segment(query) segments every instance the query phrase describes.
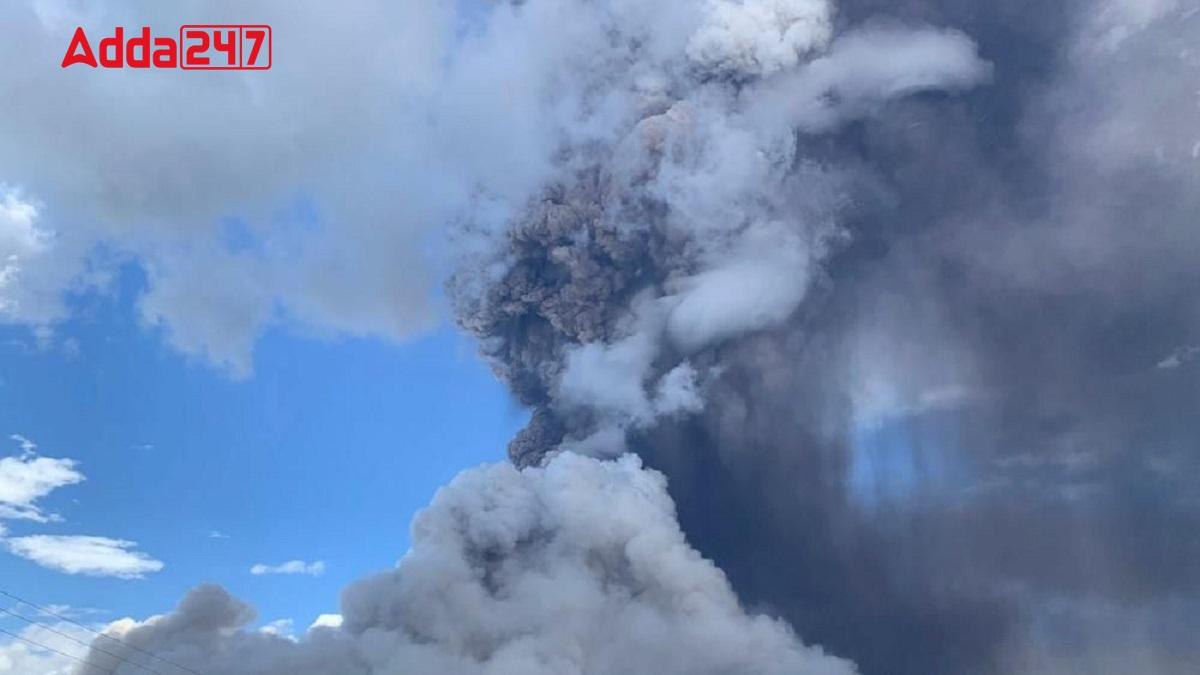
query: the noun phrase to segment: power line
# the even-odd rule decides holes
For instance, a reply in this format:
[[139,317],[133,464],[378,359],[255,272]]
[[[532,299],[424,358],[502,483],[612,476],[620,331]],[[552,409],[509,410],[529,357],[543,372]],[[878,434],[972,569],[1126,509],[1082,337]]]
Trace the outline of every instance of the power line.
[[115,637],[95,630],[85,625],[37,604],[24,599],[4,590],[0,590],[0,594],[16,601],[34,608],[43,613],[83,629],[97,636],[111,640],[117,643],[162,662],[196,675],[204,675],[198,671],[165,658]]
[[89,644],[72,636],[60,631],[53,627],[4,608],[0,607],[0,611],[9,615],[67,639],[84,647],[109,656],[116,659],[121,662],[129,664],[147,671],[156,675],[164,675],[164,674],[119,655]]
[[111,674],[116,669],[106,669],[85,659],[59,650],[49,646],[1,628],[0,633],[8,635],[16,639],[34,646],[77,661],[91,667],[100,669]]

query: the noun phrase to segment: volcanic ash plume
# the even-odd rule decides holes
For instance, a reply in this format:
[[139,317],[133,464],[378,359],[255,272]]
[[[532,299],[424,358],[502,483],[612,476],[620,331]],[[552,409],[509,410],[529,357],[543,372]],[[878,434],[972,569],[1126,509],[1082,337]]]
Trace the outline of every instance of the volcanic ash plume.
[[[698,412],[703,406],[702,388],[722,367],[710,349],[786,322],[793,317],[820,275],[820,264],[847,234],[837,222],[848,198],[843,170],[802,155],[798,133],[822,133],[876,111],[888,101],[921,92],[961,90],[986,80],[990,70],[963,34],[930,28],[866,27],[832,38],[829,6],[815,2],[713,2],[682,54],[659,62],[637,63],[634,106],[616,118],[610,144],[564,148],[563,175],[495,235],[496,247],[460,270],[452,282],[461,325],[481,339],[485,354],[523,402],[535,408],[532,424],[510,445],[510,457],[521,466],[561,449],[608,457],[625,451],[624,431],[648,427],[657,419]],[[586,90],[619,82],[623,74],[600,71]],[[643,38],[633,27],[623,26],[615,38],[635,43]]]
[[[253,610],[213,585],[192,590],[173,613],[125,630],[122,641],[202,673],[273,675],[445,674],[530,675],[659,673],[664,674],[853,675],[852,664],[802,644],[784,622],[744,613],[722,573],[685,543],[661,474],[644,469],[632,455],[610,462],[564,454],[542,468],[519,470],[504,464],[464,472],[442,491],[413,524],[413,547],[394,570],[356,583],[347,589],[343,602],[344,620],[341,629],[315,628],[299,643],[266,633],[236,632],[254,618]],[[140,663],[138,652],[101,639],[88,660],[103,667],[82,670],[85,675],[105,673],[114,661],[104,650]],[[137,672],[126,664],[114,672]]]
[[[492,166],[481,144],[448,142],[439,164],[472,183],[452,233],[462,258],[449,286],[458,321],[532,417],[508,449],[512,463],[464,473],[415,521],[413,548],[394,571],[350,587],[343,629],[315,629],[299,643],[234,629],[248,620],[244,607],[214,588],[197,590],[176,613],[129,631],[128,638],[209,672],[254,673],[840,673],[876,675],[1193,672],[1200,659],[1190,627],[1200,622],[1200,503],[1194,486],[1200,241],[1195,99],[1200,13],[1186,3],[1085,0],[1065,3],[847,0],[837,7],[818,0],[530,1],[495,5],[457,37],[428,117],[453,128],[454,112],[505,82],[504,105],[460,134],[523,148]],[[791,631],[856,665],[800,644]]]
[[[461,325],[479,337],[484,355],[534,414],[508,450],[517,465],[535,465],[563,451],[606,457],[634,451],[666,474],[688,539],[726,572],[743,601],[785,618],[805,637],[853,660],[867,673],[1189,672],[1200,659],[1183,626],[1200,621],[1200,543],[1189,535],[1200,523],[1196,490],[1175,477],[1196,468],[1194,413],[1200,246],[1195,220],[1200,193],[1195,90],[1200,13],[1186,3],[1090,2],[1058,3],[860,0],[830,8],[814,3],[702,2],[684,39],[669,29],[642,35],[650,21],[616,25],[609,34],[621,68],[587,67],[574,72],[583,91],[633,91],[630,106],[604,109],[611,126],[563,148],[550,186],[498,227],[473,230],[489,241],[452,282]],[[1137,628],[1119,637],[1112,616],[1136,617]]]

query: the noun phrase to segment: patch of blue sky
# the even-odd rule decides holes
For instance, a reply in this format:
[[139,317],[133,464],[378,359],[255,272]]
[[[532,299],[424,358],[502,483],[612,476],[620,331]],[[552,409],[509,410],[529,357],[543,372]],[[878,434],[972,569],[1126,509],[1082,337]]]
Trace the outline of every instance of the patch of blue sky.
[[[336,611],[340,588],[366,573],[391,566],[407,547],[409,521],[437,489],[463,468],[503,458],[505,443],[522,424],[524,416],[474,352],[474,345],[446,325],[401,344],[369,339],[318,339],[270,329],[257,343],[253,377],[237,382],[202,362],[180,356],[137,319],[136,300],[144,281],[131,267],[117,278],[112,294],[74,297],[73,318],[58,328],[54,342],[39,346],[24,328],[0,328],[0,432],[21,434],[37,442],[43,456],[77,458],[87,481],[55,491],[40,503],[63,518],[54,523],[6,521],[11,537],[29,534],[96,535],[136,541],[140,549],[165,563],[163,570],[136,581],[62,574],[0,552],[1,587],[37,601],[103,609],[100,619],[129,615],[142,617],[169,609],[187,588],[204,581],[219,582],[257,606],[263,622],[292,617],[300,630],[320,613]],[[322,576],[252,576],[248,571],[254,563],[274,564],[294,559],[326,562]],[[16,443],[0,449],[0,455],[19,453]]]
[[859,504],[869,508],[883,508],[901,506],[919,496],[924,499],[946,496],[945,488],[954,487],[956,480],[964,479],[962,466],[957,463],[954,448],[959,439],[955,427],[964,420],[961,411],[927,411],[920,413],[891,417],[876,423],[857,427],[852,435],[851,462],[848,480],[850,491]]

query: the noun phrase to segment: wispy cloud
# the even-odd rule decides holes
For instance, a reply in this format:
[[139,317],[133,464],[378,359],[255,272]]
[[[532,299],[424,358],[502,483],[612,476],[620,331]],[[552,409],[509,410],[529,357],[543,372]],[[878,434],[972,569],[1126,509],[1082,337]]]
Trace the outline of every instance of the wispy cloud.
[[1200,356],[1200,345],[1179,347],[1156,364],[1159,370],[1170,370],[1178,368],[1185,364],[1190,362]]
[[31,453],[35,452],[37,448],[37,444],[21,434],[10,434],[10,439],[17,442],[21,448],[23,453]]
[[14,433],[10,438],[18,443],[23,454],[0,458],[0,519],[19,519],[45,522],[58,519],[52,514],[46,514],[36,502],[58,488],[83,481],[85,477],[76,468],[77,462],[73,459],[40,457],[36,454],[37,444],[25,437]]
[[137,544],[131,541],[94,536],[46,535],[34,535],[7,539],[4,544],[10,552],[49,569],[69,574],[128,579],[135,579],[162,569],[163,563],[136,549]]
[[97,608],[89,607],[77,607],[65,604],[60,604],[52,603],[44,606],[44,613],[48,616],[54,616],[72,619],[82,618],[88,616],[105,614],[105,611]]
[[218,530],[209,530],[207,537],[213,539],[220,539],[222,540],[230,538],[228,534]]
[[301,560],[292,560],[276,565],[256,564],[251,567],[250,573],[254,575],[269,575],[273,574],[284,575],[301,575],[320,576],[325,572],[326,566],[324,561],[309,562]]

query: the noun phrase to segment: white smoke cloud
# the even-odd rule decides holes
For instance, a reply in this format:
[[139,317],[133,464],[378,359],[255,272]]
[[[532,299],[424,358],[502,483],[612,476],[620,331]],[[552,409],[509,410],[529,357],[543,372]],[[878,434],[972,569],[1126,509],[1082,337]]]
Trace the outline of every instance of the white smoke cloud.
[[832,36],[832,5],[825,0],[707,0],[705,23],[694,33],[687,45],[687,55],[696,63],[707,71],[723,74],[750,76],[766,76],[795,66],[806,54],[824,47]]
[[678,281],[679,290],[668,319],[668,330],[673,341],[687,352],[693,352],[719,341],[781,323],[791,316],[805,296],[812,273],[812,257],[819,255],[820,247],[810,245],[780,223],[763,223],[748,228],[731,251],[712,268]]
[[753,100],[750,111],[760,124],[779,124],[775,118],[781,115],[808,132],[826,131],[847,120],[871,114],[889,100],[922,91],[936,90],[951,91],[972,88],[991,77],[991,65],[979,57],[976,45],[969,37],[957,31],[921,27],[869,26],[847,32],[836,39],[827,52],[786,76],[762,83],[762,93]]
[[656,352],[651,335],[643,332],[636,332],[626,338],[610,345],[595,343],[581,346],[568,356],[558,391],[561,404],[568,406],[586,406],[633,420],[643,421],[651,417],[653,407],[643,383]]
[[[663,110],[639,120],[618,140],[611,168],[626,200],[650,198],[662,201],[666,218],[624,225],[624,229],[661,228],[680,253],[656,298],[650,291],[637,296],[626,310],[629,316],[615,340],[568,347],[552,405],[563,411],[590,410],[599,420],[589,437],[568,439],[563,448],[609,456],[623,451],[620,429],[647,425],[661,415],[701,410],[704,373],[689,365],[671,376],[691,393],[684,406],[665,405],[654,398],[667,383],[656,380],[653,364],[673,352],[687,356],[731,339],[784,324],[799,309],[831,248],[844,236],[836,221],[842,199],[836,174],[806,163],[797,151],[796,130],[814,134],[877,111],[888,101],[924,90],[952,91],[975,86],[990,77],[990,66],[979,58],[974,42],[958,32],[921,27],[871,26],[832,37],[828,23],[832,10],[827,3],[709,2],[707,20],[693,35],[685,52],[703,77],[678,83],[674,101],[658,103]],[[762,22],[785,29],[804,49],[787,47],[790,58],[764,61],[763,44],[776,45],[777,34]],[[728,77],[731,67],[750,82],[736,92],[706,78]]]
[[[218,588],[205,586],[192,592],[174,613],[149,621],[124,633],[123,640],[200,672],[315,675],[387,673],[521,675],[587,673],[593,675],[742,673],[760,675],[851,675],[853,665],[800,642],[785,623],[741,609],[724,575],[685,542],[661,474],[644,469],[632,455],[610,462],[563,454],[542,468],[518,470],[504,463],[467,471],[442,490],[412,524],[412,547],[394,570],[353,584],[344,594],[341,628],[335,620],[322,621],[296,642],[263,632],[242,630],[253,618],[253,611]],[[134,673],[133,666],[121,666],[116,674]]]

